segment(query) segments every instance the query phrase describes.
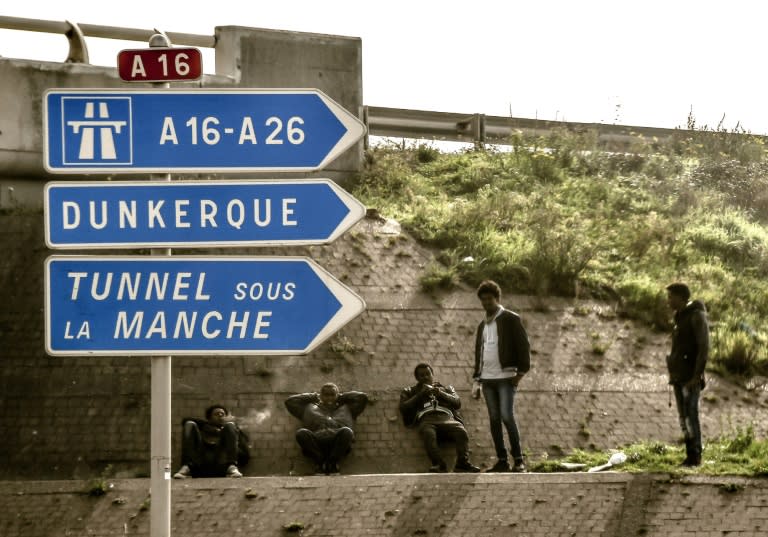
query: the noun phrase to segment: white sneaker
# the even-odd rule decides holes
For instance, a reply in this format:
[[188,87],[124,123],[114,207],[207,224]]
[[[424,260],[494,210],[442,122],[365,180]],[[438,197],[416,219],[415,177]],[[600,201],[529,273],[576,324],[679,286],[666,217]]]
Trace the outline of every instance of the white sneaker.
[[237,478],[243,477],[242,474],[239,470],[236,465],[229,465],[228,469],[227,467],[226,477]]
[[184,479],[190,477],[191,477],[191,471],[188,465],[183,465],[179,470],[178,472],[173,475],[174,479]]

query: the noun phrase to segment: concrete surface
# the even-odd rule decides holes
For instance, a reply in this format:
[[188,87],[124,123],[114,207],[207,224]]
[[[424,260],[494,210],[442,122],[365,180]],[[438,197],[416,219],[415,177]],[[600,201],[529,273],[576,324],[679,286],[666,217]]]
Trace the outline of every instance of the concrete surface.
[[[173,535],[188,537],[226,535],[359,537],[364,536],[454,536],[627,537],[637,535],[675,537],[763,536],[768,532],[768,484],[765,480],[730,478],[686,478],[674,481],[665,476],[635,476],[615,473],[579,474],[415,474],[184,480],[173,482],[171,523]],[[0,533],[6,537],[91,536],[95,537],[142,536],[149,535],[148,480],[106,480],[102,497],[89,495],[95,484],[87,481],[0,482]]]

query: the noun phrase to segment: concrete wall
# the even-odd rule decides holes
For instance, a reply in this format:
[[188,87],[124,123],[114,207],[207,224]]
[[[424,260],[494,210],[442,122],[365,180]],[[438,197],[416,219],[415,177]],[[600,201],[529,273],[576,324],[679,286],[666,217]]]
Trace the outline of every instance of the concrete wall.
[[[237,535],[276,537],[287,535],[353,537],[364,535],[450,537],[482,536],[575,537],[679,537],[764,536],[768,531],[768,485],[763,479],[717,478],[683,478],[672,480],[665,476],[637,476],[611,473],[528,475],[495,474],[465,475],[402,474],[398,475],[283,478],[203,479],[173,483],[171,517],[172,533],[186,537]],[[0,482],[0,532],[6,537],[41,537],[70,535],[102,537],[149,536],[148,479],[134,480],[104,480],[105,496],[88,496],[94,485],[88,482]]]
[[[362,43],[361,38],[227,26],[216,28],[216,74],[233,78],[237,87],[282,88],[315,88],[321,90],[357,117],[361,118],[363,102],[362,71]],[[333,162],[322,172],[307,175],[327,177],[337,180],[342,184],[344,175],[360,169],[362,162],[362,140]]]
[[[318,88],[359,118],[362,104],[362,52],[359,38],[234,27],[216,28],[216,75],[205,75],[200,82],[176,82],[173,87],[188,88],[200,87],[283,88]],[[42,206],[41,190],[43,181],[51,179],[42,167],[42,94],[48,88],[135,88],[152,86],[148,84],[125,83],[118,78],[116,69],[81,64],[44,62],[0,57],[0,94],[2,101],[0,108],[0,208]],[[319,172],[304,174],[268,174],[269,177],[328,177],[342,184],[348,176],[360,170],[362,162],[362,141]],[[56,175],[55,179],[82,178],[75,175]],[[120,173],[121,178],[140,177],[145,179],[146,174],[135,176]],[[205,175],[205,177],[225,177],[229,174]],[[251,174],[247,177],[266,177],[266,174]],[[91,178],[105,177],[94,173]]]
[[[335,381],[344,389],[366,390],[375,399],[359,420],[356,447],[341,468],[346,473],[422,471],[429,465],[414,431],[403,428],[397,409],[400,388],[413,383],[412,368],[420,361],[432,362],[439,381],[454,385],[462,396],[474,462],[491,466],[494,459],[484,403],[470,399],[473,333],[480,312],[471,291],[433,298],[420,292],[418,281],[433,257],[405,235],[392,233],[389,224],[367,218],[331,246],[258,250],[258,254],[309,255],[365,298],[369,309],[309,356],[267,357],[173,357],[173,460],[179,456],[179,422],[183,416],[199,416],[208,404],[217,401],[229,406],[253,437],[253,460],[244,471],[249,475],[303,474],[313,470],[300,454],[293,435],[300,423],[286,412],[282,401],[292,393],[317,390],[324,382]],[[149,357],[49,357],[44,352],[43,295],[43,260],[52,253],[43,246],[42,212],[5,211],[0,217],[0,403],[0,478],[41,478],[92,477],[109,465],[121,476],[134,477],[148,473],[150,428]],[[612,448],[644,438],[674,443],[679,433],[674,411],[669,408],[663,358],[666,347],[665,335],[630,331],[624,319],[575,314],[569,302],[550,300],[546,308],[528,297],[507,297],[508,305],[522,312],[533,347],[533,369],[524,382],[515,404],[524,446],[532,458],[559,454],[574,447]],[[702,413],[705,437],[712,437],[753,421],[753,408],[732,396],[732,403],[703,400]],[[615,335],[615,341],[605,355],[586,363],[583,356],[592,356],[590,333],[596,330]],[[255,249],[227,250],[228,254],[254,254]],[[755,423],[757,434],[764,435],[767,423]]]

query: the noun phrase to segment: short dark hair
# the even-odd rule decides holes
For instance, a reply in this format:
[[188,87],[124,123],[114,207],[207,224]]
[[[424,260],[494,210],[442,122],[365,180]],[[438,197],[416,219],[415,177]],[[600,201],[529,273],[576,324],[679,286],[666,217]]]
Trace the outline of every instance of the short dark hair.
[[415,366],[414,371],[414,377],[416,377],[419,370],[425,368],[427,368],[430,372],[434,373],[432,368],[429,364],[425,363],[420,363]]
[[206,408],[205,413],[205,418],[209,420],[214,410],[219,408],[225,411],[225,415],[229,415],[229,413],[228,409],[224,406],[220,404],[214,404]]
[[325,390],[329,389],[333,389],[337,395],[340,391],[338,387],[335,383],[329,382],[327,383],[326,383],[321,387],[320,392],[322,392]]
[[497,299],[499,299],[501,295],[501,288],[495,281],[491,280],[483,280],[480,284],[477,290],[477,296],[480,297],[484,294],[489,294],[493,295]]
[[679,297],[686,301],[690,299],[691,293],[689,287],[685,283],[679,282],[670,284],[665,289],[670,293]]

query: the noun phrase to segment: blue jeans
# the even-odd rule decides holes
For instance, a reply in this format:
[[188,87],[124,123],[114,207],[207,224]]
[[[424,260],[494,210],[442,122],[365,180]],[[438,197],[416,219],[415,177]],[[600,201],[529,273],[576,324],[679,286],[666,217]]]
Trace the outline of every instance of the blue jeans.
[[673,385],[681,429],[687,442],[691,442],[695,453],[700,454],[702,450],[701,435],[699,416],[699,400],[701,388],[698,382],[692,387],[686,387],[682,385],[675,384]]
[[498,460],[507,460],[507,453],[504,442],[502,423],[507,430],[512,454],[515,462],[523,462],[519,432],[514,417],[514,397],[517,389],[510,379],[482,379],[482,390],[488,411],[491,433]]

